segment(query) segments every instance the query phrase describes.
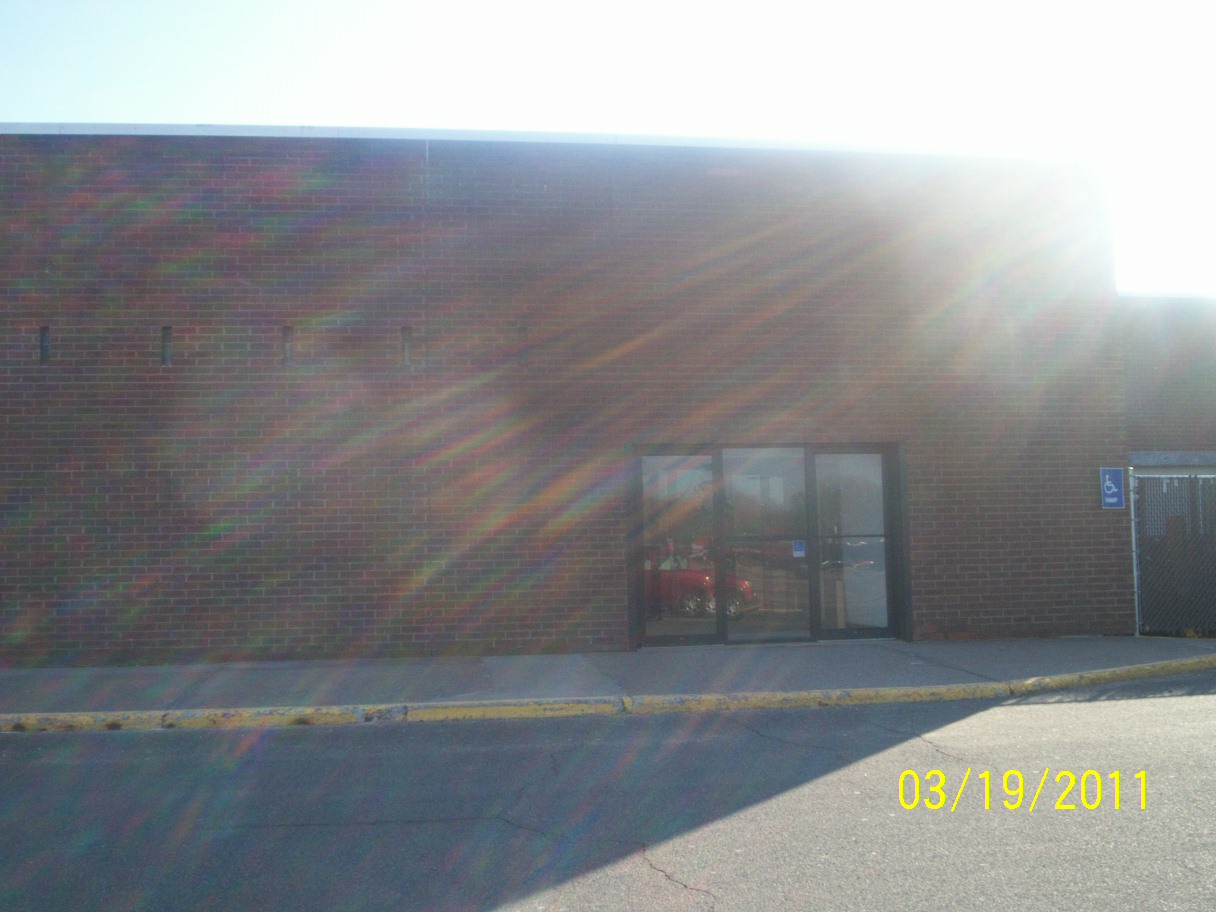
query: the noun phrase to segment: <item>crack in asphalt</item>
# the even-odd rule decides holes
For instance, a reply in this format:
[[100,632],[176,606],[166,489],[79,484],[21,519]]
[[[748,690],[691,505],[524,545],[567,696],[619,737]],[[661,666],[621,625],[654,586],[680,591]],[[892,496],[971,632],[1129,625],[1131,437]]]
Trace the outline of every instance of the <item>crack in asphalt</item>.
[[482,819],[491,820],[496,820],[521,831],[533,834],[548,842],[558,843],[558,838],[550,834],[548,830],[528,825],[510,818],[502,814],[496,814]]
[[912,739],[923,742],[933,750],[941,755],[962,763],[970,763],[971,761],[950,752],[941,747],[924,734],[881,724],[870,719],[866,724],[870,725],[883,731],[902,736],[906,739]]
[[838,748],[830,747],[811,741],[798,741],[780,737],[756,728],[739,718],[735,718],[730,721],[747,731],[760,737],[775,743],[826,753],[843,763],[852,763],[856,758],[849,756]]
[[[669,882],[685,890],[706,896],[709,900],[711,912],[717,905],[718,897],[711,891],[693,885],[682,880],[673,873],[659,865],[649,854],[651,847],[645,843],[637,843],[626,840],[611,840],[620,846],[637,851],[650,869],[660,874]],[[563,837],[551,827],[531,826],[500,813],[486,817],[473,817],[473,821],[495,820],[524,832],[532,834],[551,844],[560,844]],[[568,750],[551,750],[544,753],[555,776],[560,772],[562,764],[559,754],[566,752]],[[539,785],[532,780],[521,784],[517,798],[522,800],[525,793]],[[458,818],[455,822],[462,822],[465,818]]]
[[658,865],[649,855],[650,846],[643,843],[640,847],[640,853],[643,859],[650,868],[663,876],[670,882],[686,890],[707,896],[711,904],[711,910],[716,907],[719,898],[711,891],[694,886],[679,879],[675,875]]

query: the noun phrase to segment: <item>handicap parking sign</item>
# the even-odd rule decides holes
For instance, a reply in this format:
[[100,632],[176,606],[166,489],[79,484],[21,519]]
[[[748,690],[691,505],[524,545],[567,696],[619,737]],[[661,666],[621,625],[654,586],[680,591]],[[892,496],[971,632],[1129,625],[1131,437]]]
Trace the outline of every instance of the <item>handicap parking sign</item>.
[[1124,473],[1122,468],[1100,468],[1100,475],[1102,508],[1107,509],[1124,509],[1126,505],[1124,491]]

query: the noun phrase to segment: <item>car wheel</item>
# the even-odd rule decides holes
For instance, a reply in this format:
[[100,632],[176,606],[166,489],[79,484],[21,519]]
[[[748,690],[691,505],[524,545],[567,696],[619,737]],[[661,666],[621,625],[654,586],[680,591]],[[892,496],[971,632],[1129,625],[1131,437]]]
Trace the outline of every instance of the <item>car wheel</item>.
[[722,610],[728,618],[737,618],[742,614],[743,608],[743,601],[741,597],[738,593],[731,593],[724,598],[722,605]]
[[686,617],[695,617],[703,613],[704,609],[704,602],[702,596],[698,593],[690,592],[684,594],[680,597],[676,607],[679,614]]

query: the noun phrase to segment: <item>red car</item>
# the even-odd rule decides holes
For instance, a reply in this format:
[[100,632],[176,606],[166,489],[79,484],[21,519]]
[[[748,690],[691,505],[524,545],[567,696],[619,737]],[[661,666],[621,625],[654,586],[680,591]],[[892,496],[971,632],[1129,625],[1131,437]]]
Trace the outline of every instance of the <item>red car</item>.
[[[713,614],[717,608],[714,595],[714,570],[712,562],[671,554],[663,558],[659,548],[648,550],[645,562],[645,593],[646,603],[652,616],[658,616],[665,610],[675,615],[691,617]],[[728,617],[738,617],[755,599],[755,593],[749,581],[732,576],[723,576],[724,590],[722,609]]]

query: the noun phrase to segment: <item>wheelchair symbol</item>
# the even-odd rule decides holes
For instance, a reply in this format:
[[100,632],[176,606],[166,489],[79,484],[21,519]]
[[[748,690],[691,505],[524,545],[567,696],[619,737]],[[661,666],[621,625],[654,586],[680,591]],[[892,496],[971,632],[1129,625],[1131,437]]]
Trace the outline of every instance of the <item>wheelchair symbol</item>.
[[1102,504],[1103,508],[1112,509],[1121,509],[1125,508],[1123,483],[1124,479],[1122,470],[1117,468],[1103,468],[1101,472]]

